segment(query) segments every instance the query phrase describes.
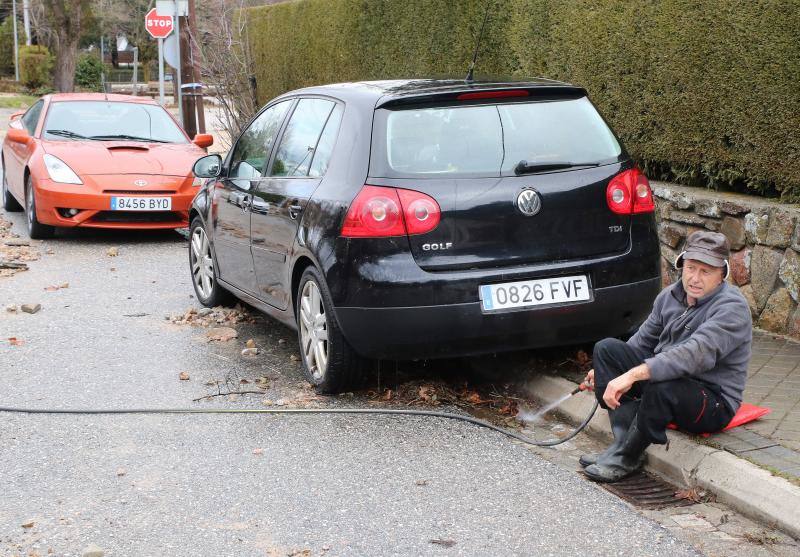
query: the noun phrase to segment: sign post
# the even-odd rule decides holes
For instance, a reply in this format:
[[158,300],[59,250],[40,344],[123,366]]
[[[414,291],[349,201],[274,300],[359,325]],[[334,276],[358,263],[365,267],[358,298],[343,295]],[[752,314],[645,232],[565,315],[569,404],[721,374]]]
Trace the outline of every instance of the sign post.
[[164,38],[170,35],[173,30],[173,19],[171,15],[161,15],[157,13],[157,9],[153,8],[145,15],[145,27],[149,34],[158,40],[159,64],[159,97],[161,105],[164,106],[164,67],[163,44]]

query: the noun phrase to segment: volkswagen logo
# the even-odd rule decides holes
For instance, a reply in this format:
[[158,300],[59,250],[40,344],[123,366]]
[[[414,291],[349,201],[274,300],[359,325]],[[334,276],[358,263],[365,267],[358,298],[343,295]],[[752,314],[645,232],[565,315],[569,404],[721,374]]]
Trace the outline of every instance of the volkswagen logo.
[[144,187],[148,185],[148,183],[147,181],[142,179],[138,179],[133,182],[134,184],[135,185],[139,187]]
[[516,202],[517,207],[524,216],[534,216],[541,210],[541,200],[537,192],[532,189],[524,189],[518,196]]

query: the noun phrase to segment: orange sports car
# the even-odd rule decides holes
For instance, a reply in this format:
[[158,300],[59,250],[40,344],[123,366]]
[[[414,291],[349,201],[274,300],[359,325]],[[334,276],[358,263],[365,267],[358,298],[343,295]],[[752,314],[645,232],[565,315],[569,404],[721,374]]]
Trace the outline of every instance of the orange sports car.
[[44,238],[52,235],[56,227],[80,227],[143,229],[188,227],[188,211],[199,181],[194,181],[192,165],[214,141],[211,135],[197,134],[192,142],[172,116],[160,105],[148,98],[97,93],[57,94],[43,96],[26,111],[13,114],[2,147],[2,203],[7,211],[25,209],[29,234],[33,238]]

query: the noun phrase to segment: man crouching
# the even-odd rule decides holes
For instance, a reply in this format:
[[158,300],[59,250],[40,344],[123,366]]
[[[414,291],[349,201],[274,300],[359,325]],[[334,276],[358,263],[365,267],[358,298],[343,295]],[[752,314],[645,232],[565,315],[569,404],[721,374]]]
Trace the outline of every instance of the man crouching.
[[625,342],[610,337],[595,344],[593,356],[594,368],[587,374],[585,384],[593,386],[600,405],[608,410],[614,441],[602,454],[581,456],[580,462],[589,478],[601,482],[615,482],[631,475],[643,467],[645,450],[649,444],[667,444],[666,427],[671,422],[691,433],[718,432],[729,423],[741,404],[751,354],[752,324],[749,306],[739,290],[725,282],[729,271],[729,246],[726,237],[719,233],[699,231],[689,236],[683,253],[678,256],[674,266],[682,270],[681,280],[666,288],[657,296],[652,312],[633,337]]

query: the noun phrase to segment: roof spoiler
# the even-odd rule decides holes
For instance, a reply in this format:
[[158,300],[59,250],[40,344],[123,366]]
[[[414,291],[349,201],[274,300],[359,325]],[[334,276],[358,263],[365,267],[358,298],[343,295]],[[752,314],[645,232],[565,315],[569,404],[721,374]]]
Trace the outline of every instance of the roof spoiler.
[[464,86],[435,90],[422,90],[411,93],[387,94],[378,101],[375,108],[387,108],[411,105],[472,104],[484,104],[488,101],[521,101],[526,99],[535,100],[575,99],[587,96],[587,92],[584,88],[571,85],[556,84],[552,85],[540,85],[502,84],[477,86],[465,84]]

